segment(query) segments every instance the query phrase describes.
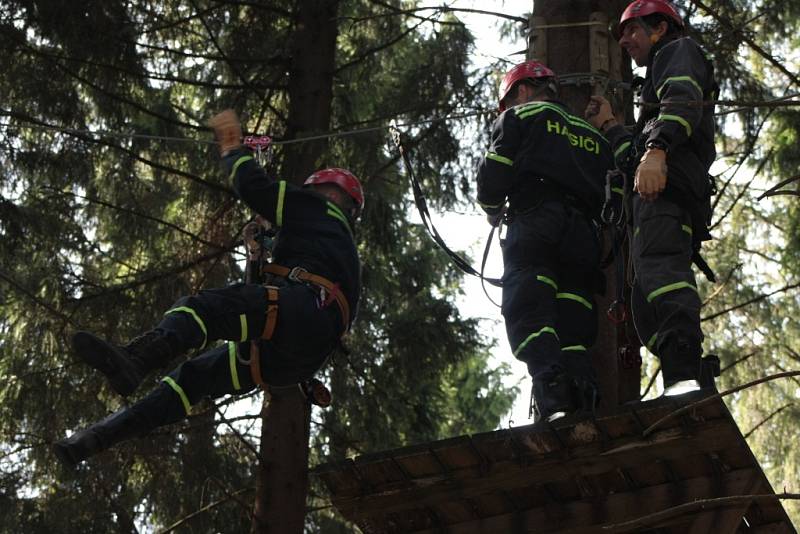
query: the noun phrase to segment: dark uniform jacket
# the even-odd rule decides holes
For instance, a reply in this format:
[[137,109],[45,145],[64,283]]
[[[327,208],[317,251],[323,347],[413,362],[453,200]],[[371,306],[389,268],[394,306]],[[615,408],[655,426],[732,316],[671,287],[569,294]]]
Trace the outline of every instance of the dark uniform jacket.
[[509,201],[511,213],[522,211],[538,203],[544,195],[556,195],[575,205],[591,218],[597,218],[603,199],[603,188],[606,171],[613,166],[612,154],[607,140],[587,122],[569,113],[561,103],[549,101],[539,101],[516,106],[505,111],[495,121],[491,137],[491,145],[478,167],[478,202],[490,216],[499,213],[505,201]]
[[[714,141],[715,128],[712,104],[701,104],[715,99],[718,88],[714,80],[713,66],[697,43],[687,36],[669,41],[656,43],[651,50],[646,76],[641,95],[643,105],[639,119],[632,133],[622,126],[612,127],[605,133],[612,145],[618,166],[631,178],[647,144],[652,141],[667,150],[668,179],[664,195],[688,210],[692,216],[693,234],[696,240],[709,239],[707,225],[710,214],[710,198],[712,186],[708,171],[716,156]],[[647,106],[647,104],[663,104],[656,106]]]
[[249,207],[271,222],[279,230],[274,242],[273,255],[274,263],[291,268],[298,266],[338,284],[348,301],[351,317],[347,320],[352,323],[356,314],[360,291],[360,265],[351,227],[351,223],[338,206],[309,189],[301,188],[285,181],[272,179],[255,160],[248,149],[239,149],[224,157],[223,164],[231,175],[236,193]]

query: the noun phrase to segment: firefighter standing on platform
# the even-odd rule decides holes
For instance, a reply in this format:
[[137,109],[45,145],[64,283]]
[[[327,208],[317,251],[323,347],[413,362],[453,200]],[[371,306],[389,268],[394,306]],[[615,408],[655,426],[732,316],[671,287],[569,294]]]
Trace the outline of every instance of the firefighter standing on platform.
[[505,202],[510,203],[506,215],[508,230],[503,247],[504,268],[502,306],[509,341],[515,357],[526,363],[533,380],[533,397],[537,419],[551,420],[584,409],[592,409],[597,399],[594,373],[588,352],[597,334],[597,316],[593,297],[601,277],[599,266],[601,252],[596,224],[602,203],[604,179],[613,162],[609,144],[596,129],[582,119],[572,115],[558,100],[558,84],[554,73],[539,62],[527,61],[512,68],[505,76],[500,87],[500,115],[494,123],[490,148],[478,166],[478,202],[487,214],[490,223],[496,225],[503,216]]
[[[178,300],[155,328],[124,346],[113,345],[85,331],[73,335],[73,347],[78,357],[107,376],[113,390],[126,397],[135,391],[146,373],[166,365],[173,357],[191,350],[202,349],[217,339],[233,340],[188,361],[172,371],[154,391],[136,403],[53,445],[55,454],[70,467],[119,442],[144,435],[152,429],[181,420],[188,414],[190,406],[204,397],[246,393],[262,382],[272,385],[289,385],[310,379],[325,362],[355,317],[360,288],[360,265],[351,229],[365,202],[359,180],[347,170],[332,168],[313,173],[301,188],[269,178],[250,151],[240,145],[241,127],[235,113],[229,109],[210,120],[220,144],[223,166],[230,175],[238,197],[278,229],[272,252],[274,263],[267,265],[268,285],[238,284],[222,289],[212,289]],[[249,366],[237,359],[237,351],[256,359]],[[250,340],[259,340],[260,351],[250,352]]]
[[700,327],[700,299],[691,265],[694,260],[712,282],[714,275],[699,255],[700,242],[710,239],[707,227],[710,217],[710,199],[713,187],[708,171],[715,158],[713,103],[717,90],[712,65],[699,45],[684,34],[684,23],[674,6],[665,0],[637,0],[627,7],[620,18],[619,43],[639,67],[648,67],[641,95],[641,113],[632,133],[617,123],[607,100],[594,96],[587,109],[587,119],[604,133],[613,147],[618,166],[634,179],[633,190],[637,193],[632,200],[632,253],[635,278],[632,294],[634,323],[642,343],[660,358],[666,395],[675,395],[699,389],[703,334]]

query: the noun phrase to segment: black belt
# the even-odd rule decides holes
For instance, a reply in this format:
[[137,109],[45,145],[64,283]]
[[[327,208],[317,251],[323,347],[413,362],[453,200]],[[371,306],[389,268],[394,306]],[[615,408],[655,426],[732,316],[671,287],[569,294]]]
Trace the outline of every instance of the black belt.
[[599,213],[593,213],[582,199],[560,187],[545,182],[541,180],[531,187],[527,187],[524,191],[514,194],[510,197],[509,204],[509,213],[512,218],[516,214],[524,213],[539,206],[543,202],[549,200],[556,200],[575,208],[591,220],[597,220]]

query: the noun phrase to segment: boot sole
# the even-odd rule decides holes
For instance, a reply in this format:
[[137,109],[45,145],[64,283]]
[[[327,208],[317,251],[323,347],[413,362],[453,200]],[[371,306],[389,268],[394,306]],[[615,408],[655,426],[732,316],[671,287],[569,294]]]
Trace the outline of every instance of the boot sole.
[[133,393],[138,386],[138,380],[132,379],[131,374],[124,369],[130,365],[124,357],[118,353],[118,349],[89,332],[79,331],[74,334],[72,338],[73,350],[77,357],[106,376],[112,389],[121,396],[126,397]]

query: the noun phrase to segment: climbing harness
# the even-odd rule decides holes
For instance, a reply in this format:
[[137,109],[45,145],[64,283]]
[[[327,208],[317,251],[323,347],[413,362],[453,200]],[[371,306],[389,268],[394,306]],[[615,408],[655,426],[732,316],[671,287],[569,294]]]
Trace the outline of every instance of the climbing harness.
[[607,310],[607,316],[610,321],[617,325],[623,324],[627,318],[627,308],[624,290],[625,286],[624,263],[622,256],[622,246],[625,239],[625,220],[624,211],[625,175],[617,169],[613,169],[606,172],[604,189],[605,197],[601,212],[600,218],[603,225],[610,229],[612,241],[612,246],[608,256],[601,264],[602,269],[614,262],[615,270],[616,297]]
[[[246,283],[260,283],[262,274],[271,274],[286,278],[292,281],[310,283],[319,287],[321,295],[327,293],[329,299],[323,299],[323,307],[335,300],[339,306],[346,326],[349,321],[349,308],[346,299],[337,286],[323,277],[311,274],[299,267],[292,269],[270,263],[272,246],[276,232],[269,224],[253,220],[243,228],[243,239],[247,252],[247,260],[245,272]],[[253,381],[267,393],[270,387],[262,379],[260,352],[260,341],[272,339],[276,327],[279,307],[279,286],[265,285],[267,302],[265,325],[260,338],[251,340],[248,360],[243,358],[237,349],[236,356],[239,362],[249,367]],[[332,399],[331,392],[319,379],[313,378],[298,384],[300,391],[313,404],[324,408],[330,406]]]
[[601,262],[601,268],[605,268],[614,263],[615,297],[607,311],[607,317],[614,325],[616,332],[616,344],[621,365],[625,369],[631,369],[641,365],[642,360],[638,350],[638,346],[632,342],[628,332],[628,306],[625,296],[626,289],[625,260],[622,253],[626,237],[625,194],[626,190],[625,174],[616,168],[606,172],[605,183],[605,198],[600,217],[602,224],[610,230],[612,244],[611,249],[606,259]]
[[345,333],[349,330],[350,322],[350,309],[349,304],[340,287],[326,278],[309,272],[305,269],[298,266],[291,268],[272,263],[267,263],[262,268],[262,274],[269,274],[287,279],[294,282],[307,283],[317,287],[320,291],[320,296],[323,308],[335,302],[339,309],[342,321],[343,333]]
[[389,127],[393,142],[398,150],[411,183],[416,206],[427,232],[442,251],[446,253],[457,267],[464,273],[480,278],[482,282],[486,282],[496,287],[502,287],[502,279],[485,277],[483,273],[487,260],[491,243],[496,227],[493,226],[483,254],[483,258],[480,272],[475,269],[467,260],[449,248],[432,222],[426,199],[420,183],[413,171],[409,156],[402,143],[401,133],[394,119]]

